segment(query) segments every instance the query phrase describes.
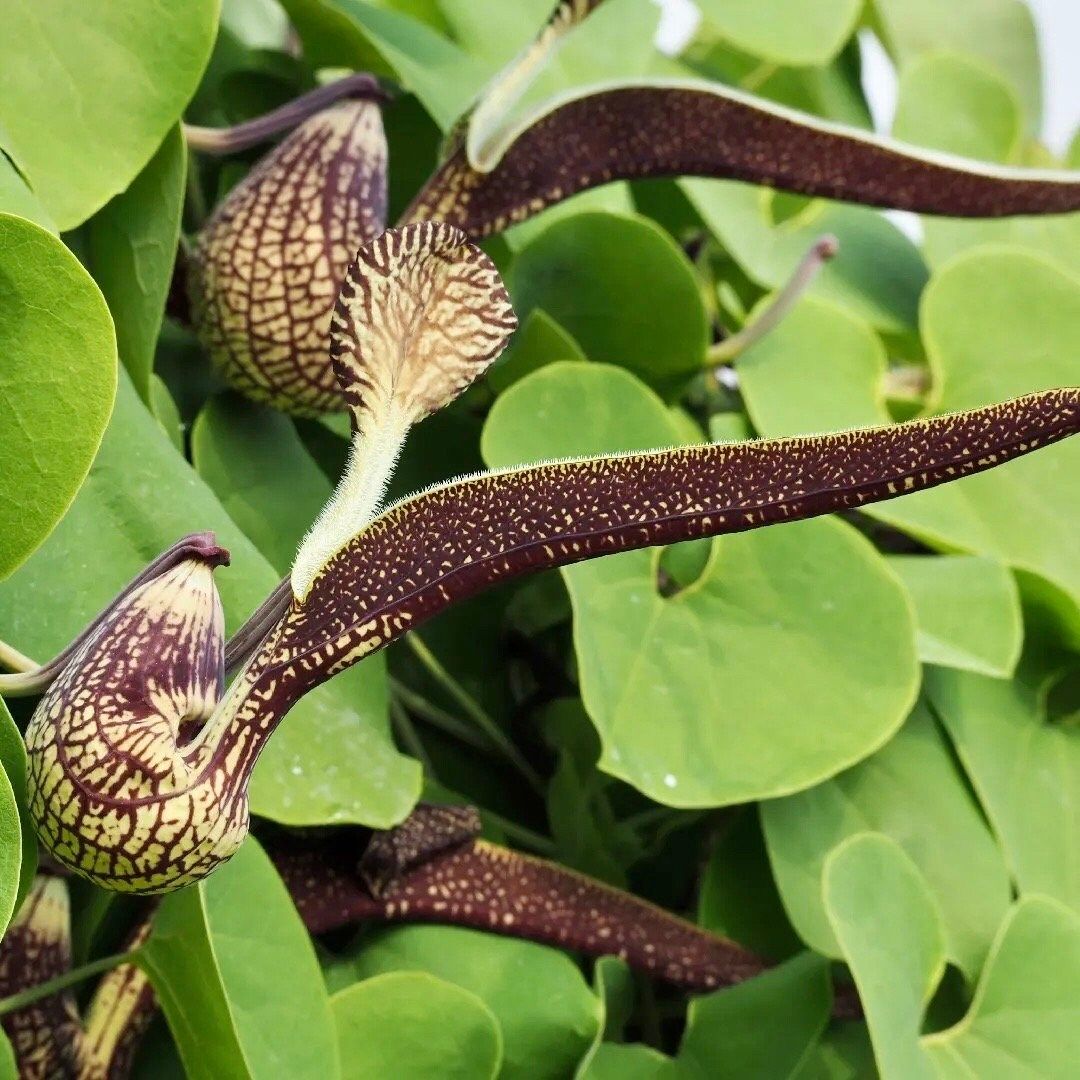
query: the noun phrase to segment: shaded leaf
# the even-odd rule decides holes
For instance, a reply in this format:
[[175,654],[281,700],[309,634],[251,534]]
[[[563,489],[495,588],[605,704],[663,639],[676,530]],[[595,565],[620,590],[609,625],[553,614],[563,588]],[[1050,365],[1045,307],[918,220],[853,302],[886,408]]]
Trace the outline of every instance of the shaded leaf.
[[822,65],[833,58],[853,31],[862,6],[859,0],[826,0],[809,5],[792,0],[706,0],[701,6],[706,18],[736,47],[779,64],[798,66]]
[[933,707],[941,718],[1004,851],[1010,871],[1021,894],[1038,893],[1053,897],[1080,912],[1080,734],[1074,726],[1048,721],[1040,695],[1017,680],[1009,682],[943,669],[929,671],[926,683]]
[[173,128],[152,158],[124,192],[113,199],[93,217],[88,228],[90,267],[110,307],[116,327],[119,355],[143,400],[150,401],[150,384],[156,345],[172,277],[178,242],[186,172],[186,148],[179,128]]
[[1004,678],[1012,674],[1020,655],[1023,638],[1023,628],[1017,584],[1008,569],[997,560],[973,556],[893,556],[887,561],[903,582],[915,606],[919,658],[923,662]]
[[363,978],[391,971],[424,971],[461,987],[481,998],[497,1019],[503,1034],[504,1059],[500,1077],[565,1077],[587,1050],[601,1019],[600,1005],[571,961],[557,951],[527,942],[495,937],[474,931],[448,927],[415,926],[378,932],[361,951],[355,961],[357,974]]
[[872,0],[887,46],[899,62],[902,71],[925,52],[954,52],[973,58],[1006,79],[1023,105],[1027,131],[1033,134],[1039,129],[1042,105],[1042,78],[1035,24],[1029,7],[1020,0],[965,0],[964,4],[942,5],[933,0]]
[[522,251],[513,263],[508,281],[516,308],[524,317],[538,307],[567,331],[591,360],[619,365],[668,392],[702,368],[707,340],[707,318],[690,262],[668,235],[647,218],[589,212],[575,215],[549,227]]
[[924,1010],[945,969],[945,941],[939,911],[915,865],[895,842],[877,833],[854,833],[833,851],[824,867],[823,898],[830,923],[854,977],[870,1029],[877,1064],[883,1080],[913,1080],[935,1077],[935,1069],[918,1040]]
[[921,705],[884,749],[828,782],[796,795],[762,804],[762,814],[769,854],[784,903],[800,937],[819,952],[838,957],[841,950],[828,922],[822,891],[822,876],[829,852],[846,838],[867,830],[881,833],[896,842],[919,870],[942,915],[945,953],[974,980],[1008,905],[1011,889],[1004,859],[952,760],[949,750],[928,711]]

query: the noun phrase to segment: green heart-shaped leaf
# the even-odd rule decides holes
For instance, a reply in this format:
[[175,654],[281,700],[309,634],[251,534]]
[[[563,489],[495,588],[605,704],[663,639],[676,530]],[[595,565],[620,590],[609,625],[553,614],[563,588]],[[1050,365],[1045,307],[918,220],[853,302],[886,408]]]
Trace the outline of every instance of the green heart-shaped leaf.
[[69,250],[50,233],[24,219],[0,214],[0,353],[5,357],[0,372],[0,413],[5,418],[0,433],[0,580],[12,572],[48,535],[70,505],[86,475],[106,428],[116,387],[116,344],[109,312],[96,285]]
[[[726,804],[787,793],[810,785],[868,755],[895,731],[912,704],[918,679],[911,614],[902,588],[868,543],[836,520],[820,520],[720,539],[700,580],[668,599],[657,588],[658,551],[629,552],[563,570],[574,606],[575,634],[583,701],[604,743],[600,766],[665,804],[690,807]],[[528,376],[500,397],[485,427],[482,449],[488,464],[500,467],[540,458],[651,448],[679,441],[663,403],[628,373],[602,365],[557,363]]]
[[72,229],[129,186],[153,155],[195,91],[210,54],[216,30],[219,0],[197,0],[181,5],[147,5],[135,0],[113,0],[107,6],[91,8],[74,0],[35,0],[12,5],[5,13],[5,32],[0,40],[0,122],[5,130],[0,138],[61,230]]

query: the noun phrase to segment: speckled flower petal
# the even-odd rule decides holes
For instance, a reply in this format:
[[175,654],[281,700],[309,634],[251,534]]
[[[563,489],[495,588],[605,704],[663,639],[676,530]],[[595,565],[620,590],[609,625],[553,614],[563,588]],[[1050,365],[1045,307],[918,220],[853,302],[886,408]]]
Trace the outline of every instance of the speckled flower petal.
[[326,844],[280,845],[270,852],[310,932],[319,933],[365,920],[447,923],[528,939],[596,956],[621,954],[633,967],[690,990],[703,991],[734,984],[764,971],[768,964],[733,942],[703,930],[654,905],[548,861],[527,856],[480,840],[468,841],[416,865],[374,897],[357,871],[351,835],[342,831]]
[[472,237],[484,237],[519,222],[580,191],[617,179],[674,176],[700,176],[744,180],[809,195],[955,217],[995,217],[1022,214],[1062,213],[1080,208],[1080,177],[1075,173],[1010,169],[923,150],[814,118],[716,84],[697,80],[649,80],[573,92],[501,127],[488,119],[483,139],[460,140],[405,214],[404,220],[440,219],[456,225]]
[[414,424],[454,399],[495,360],[517,325],[508,294],[493,262],[456,227],[433,221],[389,230],[360,249],[347,271],[331,321],[330,353],[343,395],[359,431],[366,435],[383,427],[392,408],[399,412],[406,426]]
[[280,718],[301,694],[459,601],[523,574],[627,550],[740,531],[866,505],[952,481],[996,466],[1080,431],[1080,390],[1068,389],[1035,394],[1000,405],[888,427],[801,438],[687,448],[538,465],[449,483],[405,500],[378,517],[325,564],[302,602],[295,600],[246,673],[264,712]]

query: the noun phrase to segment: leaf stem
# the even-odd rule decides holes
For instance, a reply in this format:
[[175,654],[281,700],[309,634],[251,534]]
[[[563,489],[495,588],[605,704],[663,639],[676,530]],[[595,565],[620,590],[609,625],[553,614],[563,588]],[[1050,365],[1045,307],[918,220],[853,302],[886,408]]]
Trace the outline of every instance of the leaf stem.
[[421,765],[425,774],[434,778],[434,771],[432,763],[410,717],[408,712],[399,700],[391,698],[389,707],[392,722],[405,748]]
[[417,634],[413,632],[405,636],[405,640],[423,666],[463,710],[471,721],[479,728],[495,748],[516,768],[537,794],[543,794],[544,786],[540,777],[505,733],[480,705],[450,674]]
[[492,748],[488,742],[463,720],[429,702],[421,695],[404,685],[401,681],[391,677],[390,684],[392,692],[410,712],[429,723],[434,727],[478,750],[490,752]]
[[95,975],[122,965],[136,962],[139,954],[139,949],[110,955],[91,962],[0,1000],[0,1016],[26,1007]]
[[826,235],[819,238],[805,255],[784,286],[759,317],[736,333],[711,346],[707,353],[707,364],[714,367],[731,361],[771,332],[795,306],[815,279],[823,266],[839,252],[839,242],[835,236]]

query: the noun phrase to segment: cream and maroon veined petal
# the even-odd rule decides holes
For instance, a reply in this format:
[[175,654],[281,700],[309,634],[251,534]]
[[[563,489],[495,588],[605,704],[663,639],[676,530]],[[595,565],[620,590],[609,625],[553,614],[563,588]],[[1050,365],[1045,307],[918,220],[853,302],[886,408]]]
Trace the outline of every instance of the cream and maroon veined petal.
[[443,223],[420,223],[388,231],[360,249],[345,276],[332,319],[330,352],[343,399],[353,415],[354,435],[348,466],[330,502],[300,547],[292,572],[293,593],[303,598],[318,568],[375,514],[409,428],[459,396],[502,352],[517,323],[505,288],[492,261],[459,230]]
[[345,276],[331,322],[330,354],[345,402],[352,413],[356,429],[366,436],[386,426],[391,411],[399,411],[403,423],[410,427],[453,400],[497,359],[518,324],[507,292],[492,261],[456,227],[432,221],[389,230],[360,250]]
[[208,765],[198,735],[219,704],[223,688],[224,623],[212,570],[229,559],[208,534],[192,537],[156,575],[125,591],[84,636],[37,706],[26,732],[28,804],[42,843],[60,863],[106,888],[146,893],[198,880],[234,851],[247,829],[247,808],[219,797],[220,782]]
[[198,237],[189,273],[189,289],[197,331],[224,378],[247,395],[296,414],[312,415],[341,409],[340,394],[327,358],[330,318],[345,272],[359,247],[384,229],[386,210],[386,144],[379,105],[369,95],[337,101],[305,120],[260,162],[226,197]]
[[1080,431],[1080,389],[1063,389],[1034,394],[1000,405],[884,427],[808,437],[694,447],[541,464],[448,483],[402,501],[371,522],[318,569],[304,598],[295,600],[262,645],[249,672],[254,687],[279,720],[300,695],[459,601],[523,574],[627,550],[752,529],[866,505],[949,482],[992,468]]

